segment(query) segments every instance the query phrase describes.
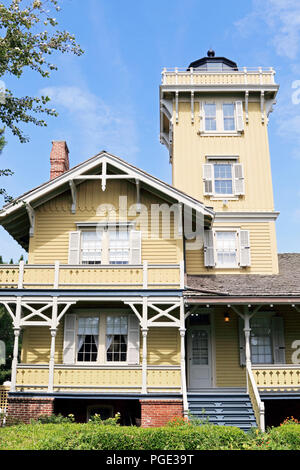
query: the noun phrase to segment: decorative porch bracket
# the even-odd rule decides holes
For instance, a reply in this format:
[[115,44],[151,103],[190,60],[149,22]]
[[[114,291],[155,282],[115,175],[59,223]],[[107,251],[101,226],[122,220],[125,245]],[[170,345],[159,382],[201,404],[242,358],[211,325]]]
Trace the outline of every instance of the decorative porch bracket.
[[[14,332],[14,344],[12,365],[11,386],[10,392],[16,392],[16,380],[18,359],[19,339],[21,328],[25,326],[46,326],[50,327],[51,339],[49,369],[49,375],[48,392],[52,394],[53,390],[54,367],[55,347],[55,341],[58,324],[72,304],[73,305],[77,302],[59,302],[57,297],[54,297],[51,301],[45,302],[32,302],[24,301],[21,297],[17,297],[17,299],[13,301],[0,301],[0,304],[4,305],[12,319]],[[29,310],[31,312],[22,317],[22,308]],[[44,312],[51,308],[51,315],[47,316]],[[34,308],[35,305],[41,305],[41,303],[45,303],[42,307]],[[63,309],[58,314],[59,306],[63,305]],[[16,306],[14,311],[10,304],[14,304]],[[41,320],[30,320],[34,317],[37,317]]]

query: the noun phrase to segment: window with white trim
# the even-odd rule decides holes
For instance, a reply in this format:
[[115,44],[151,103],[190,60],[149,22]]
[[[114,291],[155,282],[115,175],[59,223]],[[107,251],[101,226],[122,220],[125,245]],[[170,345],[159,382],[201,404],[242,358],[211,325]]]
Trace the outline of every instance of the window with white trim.
[[128,331],[128,316],[124,315],[110,315],[106,317],[106,362],[126,362],[127,360]]
[[139,364],[140,356],[140,327],[139,320],[135,314],[123,309],[108,309],[99,313],[91,311],[88,313],[79,310],[74,313],[66,314],[64,324],[64,341],[63,358],[64,364],[88,363],[103,364],[109,365],[114,363],[133,364]]
[[102,252],[102,244],[103,232],[97,231],[83,231],[81,235],[81,260],[82,264],[101,264]]
[[216,157],[216,160],[209,159],[209,163],[203,164],[203,173],[204,195],[223,198],[241,196],[245,194],[244,173],[242,164],[222,159],[218,160]]
[[77,362],[96,362],[98,354],[99,334],[99,317],[82,317],[78,318],[77,333]]
[[78,265],[76,264],[106,265],[110,264],[121,265],[137,265],[141,264],[141,231],[134,230],[133,226],[126,225],[114,226],[109,226],[85,228],[81,230],[70,232],[69,237],[69,264]]
[[213,229],[213,230],[204,230],[204,263],[206,267],[223,268],[223,269],[232,268],[247,267],[251,265],[250,252],[250,235],[248,230],[231,230]]
[[125,228],[117,228],[113,230],[108,230],[109,244],[109,264],[129,264],[129,248],[130,250],[129,241],[129,231]]
[[251,357],[251,361],[255,364],[273,364],[272,343],[271,315],[265,315],[260,317],[255,315],[250,321],[251,330],[250,335]]
[[217,121],[216,108],[216,104],[214,103],[205,103],[204,106],[205,126],[205,130],[208,131],[216,131],[217,129]]
[[215,240],[216,262],[216,267],[227,268],[237,267],[238,260],[237,237],[237,232],[233,231],[215,231]]
[[201,125],[200,132],[215,134],[223,133],[236,134],[244,131],[243,105],[242,101],[236,101],[220,100],[222,99],[214,101],[207,101],[200,103],[201,113]]

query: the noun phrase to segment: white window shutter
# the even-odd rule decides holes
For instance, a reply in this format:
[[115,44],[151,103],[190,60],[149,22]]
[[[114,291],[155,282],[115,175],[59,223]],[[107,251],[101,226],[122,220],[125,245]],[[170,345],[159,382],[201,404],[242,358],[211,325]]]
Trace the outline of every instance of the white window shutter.
[[243,132],[244,130],[244,124],[243,109],[243,105],[242,101],[237,101],[235,102],[236,118],[236,127],[238,132]]
[[239,315],[238,319],[239,335],[239,342],[240,360],[240,364],[241,366],[245,366],[246,364],[245,345],[245,339],[244,324],[244,320]]
[[140,265],[142,261],[141,260],[141,237],[142,233],[141,231],[131,230],[130,233],[130,264],[133,265]]
[[72,265],[76,265],[80,263],[80,244],[81,232],[79,231],[73,231],[69,233],[69,259],[68,263]]
[[214,173],[214,169],[213,164],[203,164],[203,171],[204,191],[204,195],[213,195],[213,187]]
[[272,324],[272,332],[273,354],[273,359],[275,364],[285,364],[286,360],[285,359],[285,346],[284,329],[283,318],[278,316],[273,316],[271,326]]
[[243,166],[242,164],[234,164],[233,167],[234,187],[234,194],[237,195],[244,195],[245,193],[244,175]]
[[128,314],[128,339],[127,362],[130,364],[139,364],[140,360],[140,324],[138,319],[135,314]]
[[250,246],[250,232],[247,230],[240,230],[240,266],[242,267],[246,267],[251,265]]
[[212,230],[205,230],[204,233],[204,265],[207,267],[214,267],[215,265],[214,252],[214,235]]
[[66,314],[64,324],[64,333],[63,356],[63,364],[74,364],[75,360],[76,335],[76,314]]

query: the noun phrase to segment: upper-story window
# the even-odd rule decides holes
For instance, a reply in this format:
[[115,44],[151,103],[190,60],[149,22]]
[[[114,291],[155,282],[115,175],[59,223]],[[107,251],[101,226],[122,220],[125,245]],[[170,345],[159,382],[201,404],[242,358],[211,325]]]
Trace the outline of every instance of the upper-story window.
[[81,235],[81,260],[82,264],[101,264],[102,252],[102,238],[103,233],[99,231],[83,231]]
[[225,198],[232,196],[237,197],[245,194],[243,165],[233,160],[228,159],[228,161],[215,157],[215,159],[209,158],[210,163],[203,164],[204,195]]
[[69,241],[69,264],[79,264],[104,265],[113,264],[117,265],[136,264],[141,264],[141,232],[133,229],[133,226],[114,226],[103,226],[87,228],[83,225],[82,230],[70,232]]
[[109,245],[109,264],[129,264],[130,247],[129,244],[129,230],[124,230],[117,229],[108,231]]
[[237,231],[215,231],[215,237],[216,267],[225,268],[237,267],[238,261],[238,254]]
[[243,105],[241,101],[236,101],[228,102],[230,101],[215,100],[217,101],[212,101],[200,103],[201,113],[200,133],[215,134],[237,134],[244,131],[243,109]]
[[212,267],[222,269],[226,269],[243,267],[247,267],[251,265],[250,248],[250,234],[248,230],[239,230],[218,228],[210,230],[204,230],[204,265],[207,267]]
[[216,131],[217,127],[216,120],[216,104],[214,103],[208,103],[204,104],[205,124],[205,130],[208,131]]

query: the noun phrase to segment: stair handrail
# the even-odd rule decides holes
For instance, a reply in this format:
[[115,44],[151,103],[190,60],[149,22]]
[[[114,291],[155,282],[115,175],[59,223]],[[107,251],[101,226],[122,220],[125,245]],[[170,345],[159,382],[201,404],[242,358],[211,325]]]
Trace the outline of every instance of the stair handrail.
[[265,408],[264,403],[265,402],[261,401],[257,385],[250,365],[246,365],[247,375],[247,379],[248,391],[253,408],[255,414],[257,425],[258,423],[259,429],[263,432],[265,432]]

